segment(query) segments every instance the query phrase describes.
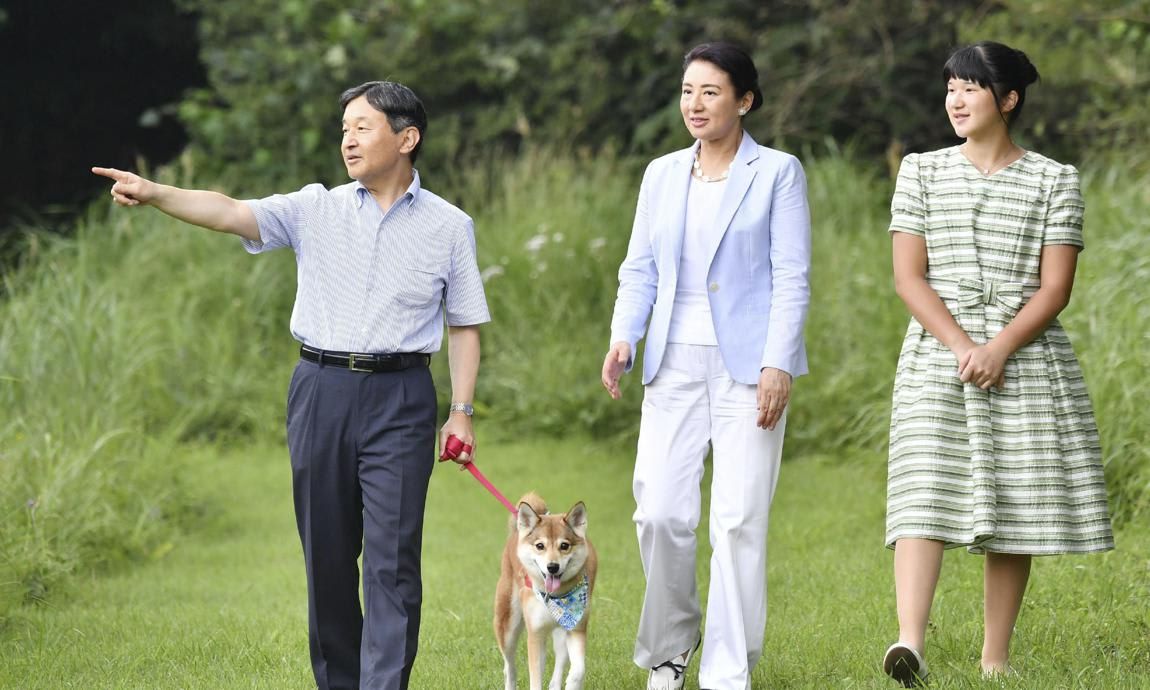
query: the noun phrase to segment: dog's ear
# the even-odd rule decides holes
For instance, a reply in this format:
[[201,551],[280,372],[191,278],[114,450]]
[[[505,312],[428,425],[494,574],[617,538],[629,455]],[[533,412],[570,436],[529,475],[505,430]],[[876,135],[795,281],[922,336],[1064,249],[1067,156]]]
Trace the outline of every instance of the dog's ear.
[[586,533],[587,519],[587,512],[584,503],[580,501],[566,513],[565,521],[580,538],[584,538]]
[[538,515],[531,506],[531,505],[525,502],[521,502],[518,507],[517,518],[517,528],[520,533],[524,533],[533,529],[538,524],[540,519]]

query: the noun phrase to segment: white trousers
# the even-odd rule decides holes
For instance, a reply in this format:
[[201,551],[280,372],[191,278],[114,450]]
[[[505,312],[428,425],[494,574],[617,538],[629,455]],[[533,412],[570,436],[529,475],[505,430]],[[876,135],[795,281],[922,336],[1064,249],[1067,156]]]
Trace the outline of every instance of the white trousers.
[[757,388],[730,379],[717,347],[668,344],[657,376],[645,388],[633,486],[637,509],[633,515],[647,582],[634,655],[635,664],[648,669],[683,653],[697,642],[702,617],[696,585],[696,529],[700,520],[701,484],[708,447],[713,447],[709,532],[712,550],[708,604],[699,671],[699,687],[720,690],[743,690],[751,688],[751,672],[761,655],[766,621],[766,543],[769,508],[776,486],[786,422],[785,412],[773,431],[757,427]]

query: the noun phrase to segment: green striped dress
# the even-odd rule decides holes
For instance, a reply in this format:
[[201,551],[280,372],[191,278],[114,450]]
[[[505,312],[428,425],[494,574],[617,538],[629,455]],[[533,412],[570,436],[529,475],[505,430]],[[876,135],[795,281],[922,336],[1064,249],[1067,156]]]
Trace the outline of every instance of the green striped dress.
[[[955,356],[912,317],[902,346],[894,386],[890,438],[886,544],[891,548],[899,538],[930,538],[977,553],[1049,554],[1104,551],[1113,548],[1098,432],[1082,372],[1064,329],[1057,321],[1006,361],[1004,388],[985,391],[959,380]],[[1039,286],[1040,255],[1044,244],[1082,245],[1083,203],[1076,169],[1030,151],[996,174],[985,176],[955,147],[904,157],[893,196],[891,230],[925,237],[928,257],[928,281],[975,343],[988,341],[1006,325]]]

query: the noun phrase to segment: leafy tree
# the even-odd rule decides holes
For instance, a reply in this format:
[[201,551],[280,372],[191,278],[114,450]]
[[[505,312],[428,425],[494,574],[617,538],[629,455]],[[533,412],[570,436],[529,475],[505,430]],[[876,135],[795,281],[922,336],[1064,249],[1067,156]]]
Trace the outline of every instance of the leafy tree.
[[1048,0],[998,0],[966,26],[963,36],[970,41],[988,38],[1001,41],[1024,50],[1040,70],[1041,80],[1028,94],[1024,129],[1051,155],[1075,161],[1120,153],[1126,165],[1150,165],[1145,142],[1150,123],[1146,94],[1150,89],[1150,0],[1081,0],[1071,3]]
[[748,122],[760,140],[798,145],[858,135],[866,152],[881,153],[892,139],[922,140],[928,121],[922,99],[909,97],[954,39],[956,13],[972,3],[925,0],[822,2],[725,0],[706,3],[677,3],[661,0],[542,2],[535,0],[395,0],[383,3],[372,0],[251,0],[242,4],[214,0],[182,0],[201,15],[200,36],[211,84],[183,103],[182,115],[211,159],[279,178],[342,179],[333,144],[338,116],[334,98],[342,88],[368,79],[389,78],[413,84],[431,110],[432,123],[424,156],[439,164],[490,148],[514,149],[526,141],[595,149],[609,145],[648,154],[687,143],[677,109],[682,54],[698,41],[726,38],[745,45],[763,67],[764,113]]
[[[432,121],[423,155],[429,170],[448,170],[494,151],[517,151],[524,142],[596,151],[606,148],[650,155],[690,143],[678,115],[678,86],[682,55],[703,40],[729,39],[749,49],[760,68],[766,106],[746,123],[758,140],[794,151],[849,143],[858,154],[894,164],[905,150],[924,150],[955,141],[942,113],[941,64],[958,43],[990,35],[1032,46],[1057,98],[1035,107],[1037,125],[1025,131],[1038,145],[1054,144],[1055,152],[1093,144],[1123,145],[1146,126],[1137,89],[1145,87],[1146,25],[1143,0],[1125,4],[1093,0],[1070,7],[1066,3],[1016,0],[717,0],[704,3],[666,0],[566,0],[339,0],[179,0],[200,16],[200,41],[210,83],[184,102],[180,113],[212,163],[234,168],[263,188],[284,181],[345,179],[335,148],[339,115],[335,100],[341,89],[370,79],[391,78],[412,85],[426,102]],[[1056,108],[1069,102],[1077,108],[1071,117]]]
[[[204,59],[212,83],[184,103],[182,115],[211,159],[283,178],[340,179],[342,175],[333,144],[339,119],[335,98],[343,88],[372,79],[392,79],[413,85],[432,115],[423,157],[442,164],[476,148],[515,147],[525,139],[556,138],[560,141],[608,142],[635,120],[634,112],[652,105],[626,96],[631,86],[608,74],[604,66],[614,55],[643,62],[636,40],[628,37],[625,26],[644,26],[634,15],[640,12],[657,15],[659,10],[644,3],[623,3],[608,10],[589,10],[596,2],[540,3],[529,0],[476,0],[471,2],[288,0],[252,0],[243,4],[211,0],[184,0],[186,6],[200,12]],[[627,116],[594,124],[612,99]],[[625,68],[625,72],[641,73],[644,64]]]

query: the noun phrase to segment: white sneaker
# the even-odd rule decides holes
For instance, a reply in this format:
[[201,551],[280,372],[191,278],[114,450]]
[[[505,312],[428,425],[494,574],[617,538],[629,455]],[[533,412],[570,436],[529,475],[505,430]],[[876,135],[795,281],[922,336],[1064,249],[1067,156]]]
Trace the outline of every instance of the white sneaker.
[[677,656],[652,668],[648,678],[647,690],[681,690],[684,685],[687,667],[701,643],[701,636],[697,643],[691,648]]
[[918,651],[906,644],[896,643],[889,647],[884,656],[883,669],[886,674],[906,688],[921,687],[927,684],[928,671],[926,662]]

